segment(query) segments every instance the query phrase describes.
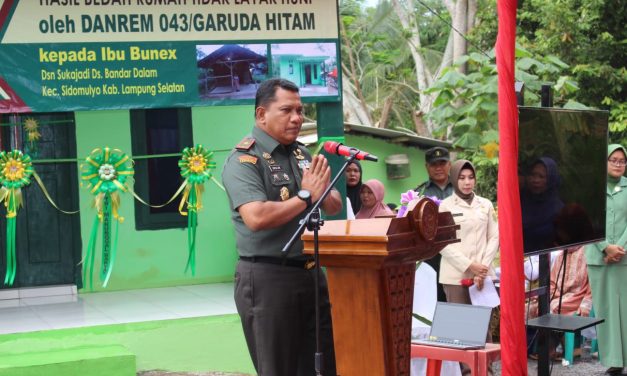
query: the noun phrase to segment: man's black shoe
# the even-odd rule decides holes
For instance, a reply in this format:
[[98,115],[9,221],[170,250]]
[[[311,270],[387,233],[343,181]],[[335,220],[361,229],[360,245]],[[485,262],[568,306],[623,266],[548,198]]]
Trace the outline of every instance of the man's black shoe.
[[622,367],[611,367],[606,370],[605,374],[613,376],[618,376],[622,375]]

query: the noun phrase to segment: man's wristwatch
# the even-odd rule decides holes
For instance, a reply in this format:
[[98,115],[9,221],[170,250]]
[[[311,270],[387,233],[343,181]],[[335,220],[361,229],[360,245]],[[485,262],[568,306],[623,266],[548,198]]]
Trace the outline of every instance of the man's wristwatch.
[[302,200],[307,204],[307,208],[311,207],[313,203],[312,202],[311,192],[305,189],[298,190],[297,197]]

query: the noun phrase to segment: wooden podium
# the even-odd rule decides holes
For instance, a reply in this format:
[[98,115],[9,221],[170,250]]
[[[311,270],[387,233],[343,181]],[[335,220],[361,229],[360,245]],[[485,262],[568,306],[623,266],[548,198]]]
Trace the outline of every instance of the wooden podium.
[[[429,199],[424,198],[403,218],[380,218],[360,220],[344,220],[326,221],[319,233],[319,258],[321,265],[326,267],[331,305],[337,372],[341,376],[361,376],[368,375],[393,376],[410,374],[410,347],[414,278],[417,261],[430,258],[440,252],[448,244],[457,242],[456,233],[457,228],[450,212],[438,213],[438,206]],[[313,232],[307,232],[303,236],[305,254],[314,254]]]

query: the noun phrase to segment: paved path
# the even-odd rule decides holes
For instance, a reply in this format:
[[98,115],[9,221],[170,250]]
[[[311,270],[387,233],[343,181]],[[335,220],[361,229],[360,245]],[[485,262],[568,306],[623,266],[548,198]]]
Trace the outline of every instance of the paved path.
[[[585,359],[581,360],[576,360],[574,365],[566,367],[558,362],[553,363],[553,367],[551,376],[599,376],[604,374],[606,368],[595,360],[590,359],[588,360]],[[196,373],[174,372],[150,371],[138,373],[138,376],[253,376],[253,375],[234,373],[214,372]],[[531,376],[537,375],[536,361],[529,360],[528,365],[528,375]],[[497,376],[501,375],[500,363],[496,363],[494,369],[494,375]]]

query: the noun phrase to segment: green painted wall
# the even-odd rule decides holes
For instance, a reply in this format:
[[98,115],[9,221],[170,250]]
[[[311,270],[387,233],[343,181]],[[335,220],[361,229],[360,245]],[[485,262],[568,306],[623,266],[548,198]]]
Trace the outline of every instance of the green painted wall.
[[[379,160],[377,163],[366,161],[361,162],[363,170],[363,181],[370,179],[379,179],[385,186],[385,202],[399,204],[400,198],[400,194],[410,189],[414,189],[428,177],[425,167],[424,151],[418,148],[401,145],[393,144],[383,139],[375,138],[367,136],[361,136],[346,134],[346,144],[366,151],[377,156]],[[407,154],[409,158],[410,172],[410,177],[404,179],[394,180],[388,180],[387,177],[385,158],[393,154]]]
[[[148,231],[135,231],[134,200],[130,194],[123,194],[120,213],[126,220],[119,226],[118,252],[111,279],[106,290],[121,290],[231,281],[237,256],[235,242],[226,193],[213,183],[208,181],[203,197],[204,208],[199,214],[199,222],[197,232],[197,250],[196,277],[184,273],[187,257],[187,229]],[[384,182],[386,189],[385,202],[398,203],[401,193],[415,187],[427,177],[424,167],[424,152],[417,148],[388,144],[386,140],[364,136],[346,135],[346,143],[379,156],[380,163],[363,162],[364,179],[376,178]],[[252,105],[244,106],[217,106],[192,108],[192,115],[194,143],[200,143],[209,149],[215,151],[214,157],[217,165],[215,176],[220,180],[224,160],[234,145],[251,130],[254,122]],[[125,110],[115,111],[101,111],[75,112],[78,157],[85,157],[95,148],[107,146],[131,153],[130,114]],[[341,136],[341,104],[319,104],[318,116],[326,125],[319,129],[320,136]],[[400,180],[388,180],[386,176],[385,156],[406,152],[410,159],[411,177]],[[80,192],[81,226],[83,254],[88,240],[95,213],[92,206],[93,196],[84,187]],[[102,290],[96,273],[94,287],[95,292]],[[332,166],[337,169],[341,164],[340,158],[333,158]],[[95,267],[97,271],[100,266],[98,258]]]
[[[198,214],[196,277],[184,273],[187,257],[187,229],[179,229],[152,231],[135,231],[134,201],[130,194],[123,194],[120,213],[126,220],[119,227],[118,252],[111,279],[107,290],[120,290],[228,281],[232,279],[236,259],[235,242],[226,193],[211,182],[207,182],[203,198],[204,209]],[[216,151],[214,157],[217,164],[215,174],[219,181],[224,160],[232,148],[253,126],[253,106],[214,106],[193,108],[192,113],[194,142]],[[107,146],[131,153],[130,119],[128,111],[92,111],[76,113],[77,152],[79,157],[87,156],[94,148]],[[81,228],[84,252],[95,214],[92,204],[93,198],[87,189],[80,189]],[[102,290],[95,275],[94,290]],[[96,271],[100,264],[96,259]]]
[[[278,64],[280,77],[293,81],[297,85],[301,87],[306,85],[306,67],[309,66],[311,70],[309,76],[312,85],[327,86],[321,74],[320,64],[324,62],[328,57],[318,56],[306,57],[302,55],[279,55],[274,57],[274,64]],[[291,74],[289,67],[291,62],[293,69]]]
[[[301,87],[304,83],[301,76],[300,71],[300,65],[297,59],[298,55],[281,55],[275,57],[275,65],[278,59],[279,71],[279,76],[294,82],[297,86]],[[290,62],[292,66],[291,74],[290,71]]]

